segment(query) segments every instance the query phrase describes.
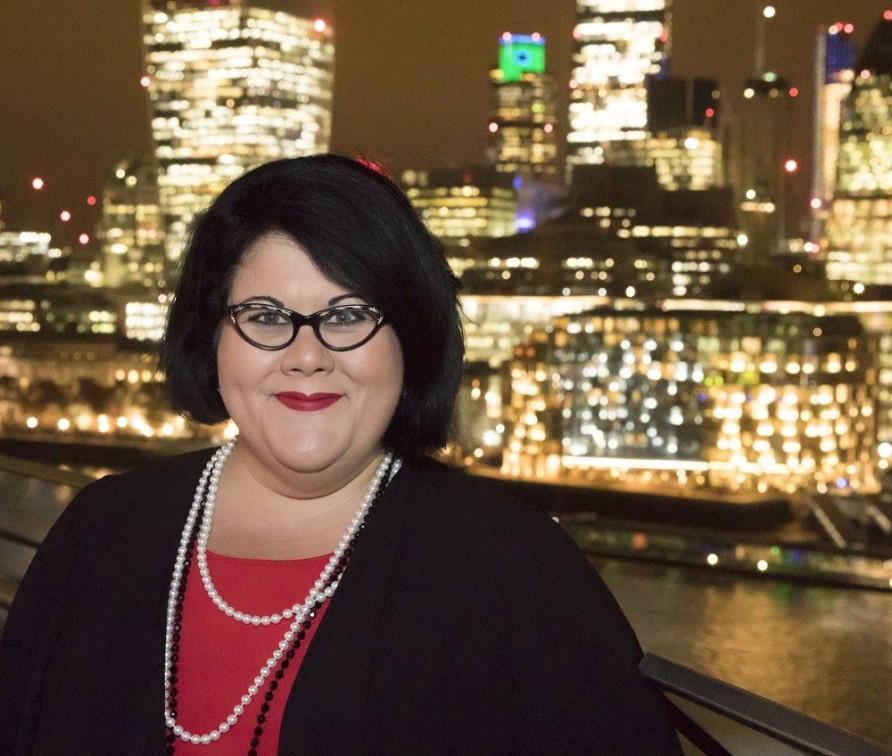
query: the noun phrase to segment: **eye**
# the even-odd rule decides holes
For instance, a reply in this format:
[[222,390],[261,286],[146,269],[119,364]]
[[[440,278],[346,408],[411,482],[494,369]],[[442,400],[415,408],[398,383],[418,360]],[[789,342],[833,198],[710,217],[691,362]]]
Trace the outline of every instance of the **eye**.
[[275,308],[252,307],[244,310],[239,314],[239,322],[253,327],[274,326],[280,326],[291,323],[286,315]]
[[354,306],[347,306],[333,310],[325,317],[324,322],[327,327],[347,328],[374,324],[377,319],[376,312],[370,308],[365,306],[358,305]]

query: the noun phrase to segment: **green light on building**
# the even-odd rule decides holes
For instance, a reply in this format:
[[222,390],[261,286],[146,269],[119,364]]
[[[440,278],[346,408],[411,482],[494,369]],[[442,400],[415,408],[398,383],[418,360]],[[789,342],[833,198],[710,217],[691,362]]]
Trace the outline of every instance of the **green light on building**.
[[545,69],[545,38],[537,33],[530,35],[511,34],[506,32],[500,39],[499,64],[503,77],[503,82],[519,81],[523,73],[529,72],[541,74]]

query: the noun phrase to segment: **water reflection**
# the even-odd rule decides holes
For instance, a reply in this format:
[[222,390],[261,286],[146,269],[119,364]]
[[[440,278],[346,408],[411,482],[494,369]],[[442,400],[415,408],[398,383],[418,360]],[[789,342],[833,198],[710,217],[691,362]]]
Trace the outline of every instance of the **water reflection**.
[[888,593],[808,586],[803,584],[744,579],[734,575],[631,562],[595,560],[596,566],[624,609],[645,648],[885,745],[892,746],[892,598]]

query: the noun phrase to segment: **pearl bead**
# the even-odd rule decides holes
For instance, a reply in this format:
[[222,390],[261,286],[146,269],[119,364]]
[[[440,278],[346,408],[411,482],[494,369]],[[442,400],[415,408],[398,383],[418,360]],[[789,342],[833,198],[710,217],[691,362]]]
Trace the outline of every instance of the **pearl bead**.
[[[207,546],[212,526],[213,513],[223,467],[234,447],[234,441],[220,447],[210,460],[200,478],[177,550],[169,594],[165,638],[164,680],[165,698],[164,724],[181,740],[195,744],[207,744],[218,739],[235,725],[292,643],[301,624],[316,604],[331,598],[339,582],[331,580],[331,576],[342,560],[346,549],[352,544],[368,510],[375,498],[388,468],[392,477],[400,469],[401,460],[385,455],[369,488],[346,532],[338,542],[338,546],[304,601],[271,615],[250,615],[234,609],[220,596],[213,583],[207,560]],[[200,578],[207,595],[225,615],[243,623],[256,626],[280,623],[283,619],[292,620],[277,648],[265,663],[241,700],[216,729],[204,734],[192,734],[177,723],[171,711],[170,682],[173,628],[180,598],[179,594],[187,557],[192,547],[192,535],[202,510],[202,501],[204,509],[195,540],[194,553]]]

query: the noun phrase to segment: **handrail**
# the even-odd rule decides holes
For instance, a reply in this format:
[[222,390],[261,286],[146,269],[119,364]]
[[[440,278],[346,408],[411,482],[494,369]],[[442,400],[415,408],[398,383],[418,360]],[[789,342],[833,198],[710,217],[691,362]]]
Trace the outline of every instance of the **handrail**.
[[76,491],[90,483],[94,479],[86,474],[72,470],[64,470],[54,466],[38,462],[34,462],[0,454],[0,470],[24,477],[38,479],[52,484],[69,486]]
[[93,479],[82,473],[0,454],[0,488],[3,494],[3,506],[0,512],[0,618],[10,605],[21,578],[48,530],[74,494]]
[[[807,753],[822,756],[889,756],[892,750],[837,727],[813,718],[765,698],[655,654],[650,653],[645,655],[639,665],[640,672],[664,691],[700,705],[729,719]],[[704,733],[703,728],[693,722],[691,742],[697,744],[695,739]],[[676,728],[687,738],[685,728],[692,726],[676,719]]]

